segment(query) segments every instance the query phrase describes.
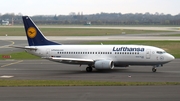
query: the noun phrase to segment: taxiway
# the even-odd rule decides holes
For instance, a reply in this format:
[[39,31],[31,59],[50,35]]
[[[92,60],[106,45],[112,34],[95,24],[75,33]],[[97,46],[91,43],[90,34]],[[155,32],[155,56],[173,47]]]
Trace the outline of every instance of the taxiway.
[[[84,80],[103,81],[136,82],[180,82],[180,69],[179,67],[180,63],[180,59],[177,59],[167,64],[163,67],[158,69],[156,73],[151,72],[151,67],[144,67],[146,66],[139,67],[117,68],[113,70],[97,71],[93,71],[92,73],[88,73],[84,70],[86,66],[79,67],[78,65],[67,65],[53,62],[45,60],[0,60],[0,79],[17,80]],[[180,91],[180,86],[81,86],[68,87],[63,87],[0,87],[0,96],[1,94],[0,100],[5,101],[50,101],[48,100],[55,101],[63,100],[70,101],[117,101],[121,100],[126,101],[168,101],[170,100],[175,101],[179,101],[180,97],[179,95]]]
[[80,65],[72,65],[64,64],[53,62],[46,60],[0,60],[0,76],[11,76],[13,77],[9,79],[36,80],[87,80],[108,81],[119,81],[140,82],[180,82],[180,69],[179,67],[180,63],[180,59],[175,59],[175,60],[169,63],[164,65],[164,67],[157,68],[157,72],[153,73],[151,70],[152,66],[132,66],[125,68],[118,68],[118,67],[112,70],[103,70],[99,71],[95,70],[91,73],[87,73],[85,69],[87,67],[84,65],[80,67],[78,66]]

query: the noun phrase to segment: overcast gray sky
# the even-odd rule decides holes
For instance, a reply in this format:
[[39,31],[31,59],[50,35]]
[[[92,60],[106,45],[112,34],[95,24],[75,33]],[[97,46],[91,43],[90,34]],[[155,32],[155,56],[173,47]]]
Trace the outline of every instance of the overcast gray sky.
[[0,0],[1,3],[0,8],[0,12],[1,14],[10,13],[14,13],[16,14],[21,13],[24,15],[30,15],[28,16],[37,15],[56,15],[54,14],[61,15],[67,15],[71,12],[76,12],[74,13],[83,12],[83,14],[92,14],[104,12],[109,13],[124,13],[142,13],[149,12],[154,14],[156,12],[167,14],[169,14],[176,15],[180,13],[180,0]]

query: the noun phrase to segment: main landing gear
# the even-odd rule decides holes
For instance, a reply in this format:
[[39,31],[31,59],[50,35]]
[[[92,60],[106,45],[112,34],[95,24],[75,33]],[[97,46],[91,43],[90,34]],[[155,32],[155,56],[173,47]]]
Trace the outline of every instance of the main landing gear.
[[87,72],[92,72],[93,68],[93,67],[89,65],[86,69]]

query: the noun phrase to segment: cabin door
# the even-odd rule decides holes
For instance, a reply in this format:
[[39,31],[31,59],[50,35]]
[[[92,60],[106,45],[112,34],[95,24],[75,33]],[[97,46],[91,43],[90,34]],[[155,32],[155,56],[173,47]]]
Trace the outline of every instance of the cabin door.
[[151,57],[151,51],[152,50],[148,49],[146,51],[146,59],[150,59]]
[[46,49],[46,57],[49,58],[50,56],[50,49]]

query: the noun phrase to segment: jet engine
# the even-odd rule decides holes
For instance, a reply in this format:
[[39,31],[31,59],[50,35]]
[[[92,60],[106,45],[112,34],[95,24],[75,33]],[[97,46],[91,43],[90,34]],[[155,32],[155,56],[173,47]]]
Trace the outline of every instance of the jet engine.
[[96,61],[94,65],[95,69],[113,69],[114,67],[114,62],[110,60],[98,60],[100,61]]

